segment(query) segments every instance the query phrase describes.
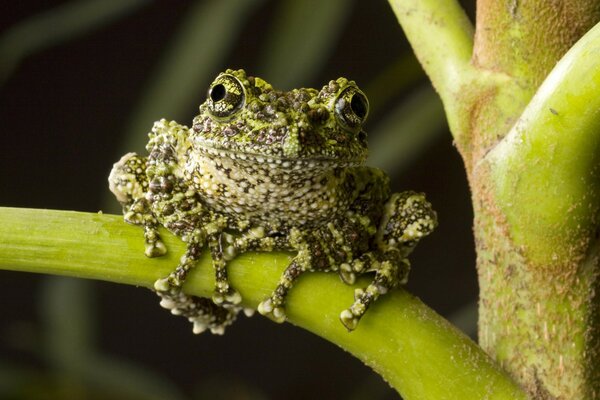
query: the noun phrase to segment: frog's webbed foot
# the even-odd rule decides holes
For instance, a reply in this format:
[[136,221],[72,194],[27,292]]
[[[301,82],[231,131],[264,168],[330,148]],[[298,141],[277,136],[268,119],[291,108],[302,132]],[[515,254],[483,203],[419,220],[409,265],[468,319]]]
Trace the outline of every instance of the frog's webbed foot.
[[428,235],[434,230],[437,225],[437,216],[431,205],[425,198],[425,194],[409,191],[399,193],[394,193],[386,203],[384,209],[385,210],[376,236],[376,243],[381,250],[386,251],[389,249],[397,249],[401,252],[403,256],[407,256],[422,238]]

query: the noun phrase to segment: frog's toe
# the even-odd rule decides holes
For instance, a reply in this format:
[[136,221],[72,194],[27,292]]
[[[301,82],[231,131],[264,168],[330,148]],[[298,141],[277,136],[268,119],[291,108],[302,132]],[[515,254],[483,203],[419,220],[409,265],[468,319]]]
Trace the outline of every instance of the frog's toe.
[[167,292],[171,287],[168,278],[160,278],[155,281],[153,286],[154,286],[155,291],[162,293]]
[[349,285],[351,285],[355,283],[356,279],[356,275],[353,271],[351,265],[347,263],[340,264],[339,275],[343,282]]
[[167,249],[163,242],[159,240],[155,241],[157,242],[151,243],[146,243],[145,250],[145,255],[150,258],[162,256],[166,254],[167,253]]
[[270,298],[260,303],[257,309],[260,314],[269,318],[275,322],[279,323],[283,323],[286,319],[286,315],[285,310],[282,306],[275,306]]
[[192,321],[193,325],[193,333],[195,334],[199,334],[203,332],[208,328],[208,324],[202,321]]
[[225,301],[227,304],[236,305],[240,304],[242,300],[242,297],[238,291],[234,289],[230,289],[230,290],[225,296]]
[[242,297],[238,291],[230,287],[226,291],[222,292],[221,291],[217,291],[213,294],[212,299],[215,304],[224,306],[237,305],[241,303]]
[[353,331],[357,326],[360,319],[360,317],[356,316],[350,309],[346,309],[340,313],[340,319],[342,323],[348,330],[349,331]]

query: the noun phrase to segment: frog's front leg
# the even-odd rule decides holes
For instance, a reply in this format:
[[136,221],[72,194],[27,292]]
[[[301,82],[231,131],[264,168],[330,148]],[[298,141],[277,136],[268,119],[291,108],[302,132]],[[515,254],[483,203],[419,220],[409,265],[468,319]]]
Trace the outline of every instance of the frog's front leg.
[[[203,226],[192,223],[187,223],[183,221],[178,221],[173,224],[180,226],[194,226],[182,235],[187,245],[186,251],[182,257],[177,268],[166,277],[157,280],[154,285],[154,289],[161,298],[161,306],[170,310],[173,314],[185,316],[193,325],[193,332],[197,334],[209,329],[214,334],[223,334],[225,327],[231,324],[235,319],[240,308],[233,306],[223,306],[223,304],[237,304],[242,300],[238,293],[229,287],[226,274],[221,276],[229,290],[224,298],[230,302],[215,302],[211,299],[187,295],[183,293],[182,288],[190,271],[195,267],[200,257],[201,252],[207,243],[211,249],[212,257],[218,259],[212,263],[219,264],[218,260],[223,258],[217,251],[213,251],[213,245],[217,242],[226,223],[223,219],[217,218],[212,222]],[[218,293],[219,279],[217,279],[217,288],[214,293]]]
[[309,270],[309,265],[304,264],[300,260],[294,259],[281,276],[276,288],[273,292],[270,297],[260,303],[258,307],[258,310],[261,315],[269,317],[272,320],[279,323],[283,323],[287,317],[285,311],[285,303],[288,292],[292,287],[299,276]]
[[156,218],[153,214],[149,203],[145,196],[148,186],[148,180],[145,172],[146,168],[147,158],[140,156],[135,153],[128,153],[121,158],[113,167],[109,176],[109,187],[123,207],[124,220],[131,224],[144,227],[145,249],[145,254],[149,257],[154,257],[164,255],[167,251],[165,246],[160,239],[158,232],[158,222]]
[[358,323],[369,307],[374,302],[382,295],[401,284],[405,284],[410,269],[410,265],[408,259],[401,257],[400,252],[394,252],[390,251],[384,255],[378,254],[375,252],[364,253],[360,258],[354,260],[349,264],[352,271],[352,275],[359,274],[375,270],[375,276],[370,284],[365,288],[361,288],[355,289],[354,298],[355,300],[351,307],[345,310],[340,313],[340,319],[342,323],[349,331],[353,330],[357,327]]
[[366,288],[355,290],[355,300],[351,307],[341,313],[339,317],[348,330],[353,330],[370,305],[381,295],[400,284],[405,284],[409,270],[409,263],[407,257],[417,244],[419,240],[431,233],[437,224],[436,214],[423,194],[408,191],[393,194],[384,206],[384,212],[375,237],[375,251],[365,253],[360,257],[341,267],[351,278],[349,283],[353,283],[354,275],[371,271],[375,271],[375,276],[373,280]]
[[215,290],[212,297],[213,302],[218,305],[229,306],[234,306],[239,304],[242,299],[240,294],[231,285],[228,278],[227,269],[227,261],[233,258],[230,253],[225,252],[229,248],[225,242],[231,241],[232,236],[226,233],[222,233],[211,237],[208,243],[210,251],[215,275]]
[[354,234],[358,225],[362,225],[363,221],[352,218],[348,220],[339,220],[305,230],[294,228],[290,230],[287,243],[277,243],[274,248],[283,249],[287,248],[296,251],[297,254],[281,276],[277,285],[270,297],[259,304],[258,312],[280,323],[286,320],[285,305],[287,294],[301,275],[310,271],[338,271],[339,265],[352,259],[353,251],[358,248],[351,243],[352,239],[361,241],[361,233]]

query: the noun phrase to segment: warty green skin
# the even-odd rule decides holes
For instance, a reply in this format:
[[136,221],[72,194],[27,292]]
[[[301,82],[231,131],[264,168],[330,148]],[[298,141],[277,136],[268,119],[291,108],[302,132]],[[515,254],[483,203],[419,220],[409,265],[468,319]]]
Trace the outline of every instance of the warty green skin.
[[[158,226],[164,226],[187,243],[187,249],[172,274],[154,283],[162,306],[189,319],[197,334],[207,329],[221,335],[240,310],[241,296],[228,282],[226,264],[239,253],[250,251],[290,250],[298,253],[283,274],[271,296],[259,304],[258,311],[277,322],[285,321],[285,297],[298,277],[306,271],[336,271],[346,283],[353,283],[358,275],[375,271],[371,285],[356,291],[354,303],[340,314],[341,322],[352,331],[371,303],[389,290],[406,281],[409,268],[407,257],[419,240],[436,228],[436,215],[422,194],[411,192],[390,194],[388,177],[380,170],[363,166],[367,153],[366,133],[361,129],[368,112],[368,100],[355,83],[344,78],[331,81],[320,90],[301,88],[287,92],[277,91],[261,78],[247,76],[244,70],[228,70],[216,77],[191,128],[164,119],[156,122],[149,135],[148,157],[128,153],[115,164],[109,178],[110,189],[124,207],[125,221],[145,227],[146,256],[162,256],[167,250],[157,234]],[[212,299],[183,295],[181,287],[207,245],[211,254],[215,271],[215,291]]]

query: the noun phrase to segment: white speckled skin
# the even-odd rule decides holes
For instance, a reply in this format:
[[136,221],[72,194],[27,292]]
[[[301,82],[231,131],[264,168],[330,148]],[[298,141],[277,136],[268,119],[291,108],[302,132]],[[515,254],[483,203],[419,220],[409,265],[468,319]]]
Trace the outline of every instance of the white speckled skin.
[[[388,177],[380,170],[362,166],[367,154],[366,135],[362,128],[368,112],[368,101],[355,83],[344,78],[330,82],[321,89],[295,89],[289,92],[278,92],[260,78],[248,77],[243,70],[227,70],[216,78],[191,128],[164,120],[156,122],[149,136],[148,158],[129,153],[116,163],[109,178],[110,188],[124,207],[125,221],[144,226],[147,256],[161,256],[166,250],[156,231],[160,224],[187,242],[187,250],[176,269],[167,277],[156,282],[155,289],[161,298],[161,305],[175,314],[187,317],[194,325],[195,334],[207,329],[221,335],[240,309],[241,296],[228,284],[226,262],[243,251],[294,250],[297,255],[282,276],[273,294],[259,305],[258,311],[279,323],[285,320],[284,299],[295,280],[307,270],[336,271],[345,282],[353,283],[357,274],[375,271],[373,281],[367,288],[356,291],[354,304],[340,315],[342,323],[350,330],[354,329],[369,305],[381,295],[406,280],[409,265],[406,257],[422,237],[430,233],[436,225],[436,216],[422,194],[407,192],[390,195]],[[190,269],[194,267],[202,249],[208,245],[217,278],[212,300],[183,295],[181,287]]]

